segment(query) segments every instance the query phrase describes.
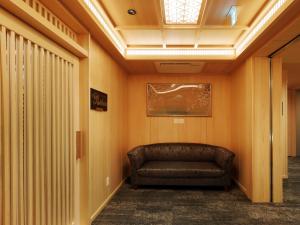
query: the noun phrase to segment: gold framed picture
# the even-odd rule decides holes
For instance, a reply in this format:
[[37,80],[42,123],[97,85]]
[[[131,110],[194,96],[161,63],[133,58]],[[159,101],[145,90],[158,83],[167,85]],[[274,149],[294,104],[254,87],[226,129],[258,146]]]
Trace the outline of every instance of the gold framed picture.
[[147,116],[188,116],[210,117],[212,114],[212,104],[211,95],[212,89],[211,84],[207,83],[180,84],[176,83],[148,83],[146,88],[147,90]]

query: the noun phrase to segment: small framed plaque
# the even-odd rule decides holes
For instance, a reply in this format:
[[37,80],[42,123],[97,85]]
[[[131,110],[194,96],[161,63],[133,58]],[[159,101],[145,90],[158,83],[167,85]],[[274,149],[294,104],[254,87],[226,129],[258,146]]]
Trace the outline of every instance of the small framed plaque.
[[107,94],[91,88],[90,91],[90,107],[92,110],[101,111],[107,111],[107,98],[108,100]]

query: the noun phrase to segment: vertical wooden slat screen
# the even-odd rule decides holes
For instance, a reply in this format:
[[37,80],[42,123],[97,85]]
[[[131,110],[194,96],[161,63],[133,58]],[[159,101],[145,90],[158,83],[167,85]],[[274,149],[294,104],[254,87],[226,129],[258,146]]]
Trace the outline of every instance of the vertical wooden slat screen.
[[65,127],[66,139],[65,137],[66,143],[66,152],[65,150],[66,156],[65,160],[66,176],[66,187],[65,185],[66,190],[65,195],[66,203],[65,207],[66,215],[66,224],[68,224],[70,223],[69,218],[70,214],[69,213],[70,206],[69,201],[70,197],[69,192],[70,185],[69,187],[70,181],[69,166],[70,162],[69,153],[69,142],[70,138],[69,131],[69,118],[68,118],[70,114],[69,109],[70,109],[69,100],[70,91],[69,90],[69,66],[68,62],[66,62],[65,77],[66,82],[65,87],[66,104],[65,117]]
[[[73,89],[74,85],[73,78],[73,65],[70,64],[69,79],[69,84],[70,92],[69,90],[70,96],[70,112],[69,114],[71,118],[70,119],[70,128],[69,126],[70,141],[70,184],[74,184],[74,176],[75,178],[74,169],[75,156],[74,149],[75,149],[74,144],[74,134],[73,136],[74,130],[74,114],[72,113],[74,110],[74,104],[73,106],[74,101],[73,96],[74,96]],[[74,204],[74,194],[75,196],[74,188],[69,188],[70,190],[70,213],[69,217],[70,219],[74,218],[75,205]]]
[[[0,90],[0,207],[2,207],[3,201],[3,188],[4,190],[3,183],[3,163],[4,165],[3,158],[3,148],[2,143],[3,143],[2,122],[2,100],[1,96],[2,94]],[[1,46],[0,49],[0,89],[2,89],[2,72],[1,67],[2,69],[1,60],[1,56],[2,54],[1,50]],[[3,218],[2,210],[0,210],[0,225],[3,225],[2,217]],[[0,42],[1,44],[2,34],[1,25],[0,27]]]
[[39,95],[40,93],[39,105],[40,113],[39,111],[40,117],[40,145],[39,149],[40,153],[40,162],[45,162],[40,164],[40,199],[41,209],[40,207],[41,215],[41,225],[45,224],[45,181],[44,183],[45,177],[45,172],[44,174],[45,165],[46,161],[44,155],[45,155],[44,150],[45,152],[45,111],[44,107],[46,102],[44,90],[45,90],[44,80],[45,80],[44,58],[44,49],[40,48],[39,49],[39,74],[40,78],[39,87],[40,90]]
[[62,209],[61,186],[62,182],[61,178],[61,167],[62,153],[61,155],[62,149],[62,143],[61,145],[62,139],[62,131],[61,133],[62,127],[62,119],[61,115],[62,115],[61,111],[62,106],[61,99],[62,99],[61,92],[61,84],[62,82],[61,77],[62,79],[61,72],[61,59],[57,57],[57,92],[58,94],[56,99],[57,103],[57,117],[58,115],[57,124],[57,132],[56,130],[57,136],[57,144],[58,142],[57,151],[57,164],[58,162],[57,169],[57,176],[58,180],[57,185],[58,189],[57,194],[57,201],[58,199],[57,206],[57,211],[58,225],[63,225],[62,222]]
[[57,109],[57,91],[55,90],[57,86],[56,83],[56,71],[57,73],[56,67],[57,63],[56,58],[56,56],[52,55],[51,59],[52,63],[52,68],[51,73],[52,83],[51,87],[52,91],[52,102],[51,100],[52,108],[52,133],[51,131],[52,137],[52,164],[51,162],[52,170],[52,197],[51,195],[52,201],[52,223],[54,224],[58,224],[57,221],[58,221],[57,216],[57,164],[57,136],[56,138],[57,130],[57,113],[56,115]]
[[40,216],[41,218],[40,208],[41,210],[40,199],[40,142],[40,114],[39,110],[40,100],[39,102],[40,95],[39,90],[40,92],[39,86],[40,82],[39,69],[39,51],[38,47],[35,43],[34,45],[33,60],[33,76],[34,82],[33,80],[34,89],[33,87],[34,93],[34,122],[33,120],[34,126],[34,137],[33,135],[34,141],[34,173],[35,171],[34,178],[34,186],[35,214],[34,212],[35,218],[35,225],[41,225]]
[[45,94],[46,104],[45,110],[46,120],[45,128],[46,144],[45,148],[46,156],[46,181],[45,185],[46,191],[46,224],[51,224],[51,200],[52,202],[51,195],[51,148],[52,150],[51,141],[51,90],[52,86],[51,85],[51,65],[50,56],[51,58],[49,51],[46,52],[45,68],[46,74],[45,84],[45,88],[46,96]]
[[16,62],[16,40],[14,32],[10,32],[9,58],[9,64],[10,86],[10,110],[11,118],[10,116],[11,134],[10,140],[11,144],[11,180],[12,178],[11,187],[12,191],[11,200],[12,204],[11,205],[11,209],[12,211],[11,216],[12,224],[18,224],[18,219],[17,221],[18,215],[18,180],[19,182],[18,175],[18,130],[18,97],[17,93],[18,87],[17,83]]
[[[62,150],[65,149],[66,149],[65,142],[66,144],[65,125],[65,114],[66,106],[64,88],[65,90],[65,76],[62,75],[65,74],[65,63],[63,59],[61,61],[61,101],[61,126],[62,124],[61,133],[61,158],[61,174],[65,174],[65,151]],[[65,177],[61,176],[61,189],[62,209],[62,225],[66,224],[65,217]]]
[[24,118],[24,73],[23,69],[24,63],[24,54],[23,37],[19,36],[17,40],[18,41],[17,50],[17,68],[18,86],[18,90],[17,88],[18,94],[18,120],[19,142],[18,140],[19,147],[18,151],[19,159],[18,164],[19,168],[18,173],[19,185],[18,194],[19,194],[18,198],[19,202],[18,215],[19,220],[18,223],[19,225],[23,225],[25,224],[24,203],[24,182],[25,184],[24,175],[24,128],[23,124]]
[[2,203],[0,213],[0,225],[71,225],[74,220],[74,164],[75,160],[74,149],[73,102],[73,64],[64,58],[31,41],[1,25],[0,36],[0,108],[1,112],[0,117],[1,132],[0,130],[1,180],[0,199]]
[[25,158],[27,163],[25,168],[26,172],[27,190],[27,194],[26,203],[27,211],[25,212],[27,225],[34,224],[34,172],[33,168],[34,160],[33,162],[34,152],[34,142],[33,144],[34,128],[33,124],[34,118],[33,99],[34,94],[33,89],[33,71],[32,67],[33,61],[33,49],[31,41],[28,40],[26,44],[25,69],[26,67],[25,86],[25,94],[26,92],[25,99],[26,103],[25,104],[25,134],[25,144],[26,142],[25,148],[27,153]]

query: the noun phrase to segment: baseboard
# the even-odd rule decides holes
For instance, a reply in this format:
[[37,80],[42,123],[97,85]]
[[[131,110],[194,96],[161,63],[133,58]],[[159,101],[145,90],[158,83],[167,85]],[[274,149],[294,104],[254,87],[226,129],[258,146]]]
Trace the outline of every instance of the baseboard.
[[108,203],[120,188],[123,184],[124,184],[125,180],[124,178],[121,182],[115,189],[105,200],[93,214],[90,218],[90,223],[98,216]]
[[238,180],[234,178],[233,181],[234,179],[234,181],[243,192],[249,197],[248,194],[247,190]]

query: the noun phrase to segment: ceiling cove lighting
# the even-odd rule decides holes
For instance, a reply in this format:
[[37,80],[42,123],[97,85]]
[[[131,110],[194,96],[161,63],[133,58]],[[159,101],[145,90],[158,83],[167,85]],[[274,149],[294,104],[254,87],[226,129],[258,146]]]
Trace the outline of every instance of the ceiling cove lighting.
[[201,7],[202,0],[164,0],[164,10],[165,20],[166,24],[197,24]]
[[105,18],[102,11],[99,9],[99,5],[98,8],[96,4],[93,0],[84,0],[85,5],[87,6],[96,18],[103,28],[108,36],[110,37],[113,43],[117,48],[120,53],[124,56],[125,55],[126,47],[116,34],[111,24],[110,26],[109,23]]
[[237,55],[238,55],[244,51],[247,46],[254,38],[256,34],[260,31],[261,31],[265,24],[270,21],[270,20],[278,11],[287,1],[288,0],[278,0],[273,6],[266,14],[254,27],[242,41],[237,45],[236,50]]
[[127,49],[126,55],[129,56],[229,56],[234,57],[235,55],[235,51],[232,47],[228,49]]

